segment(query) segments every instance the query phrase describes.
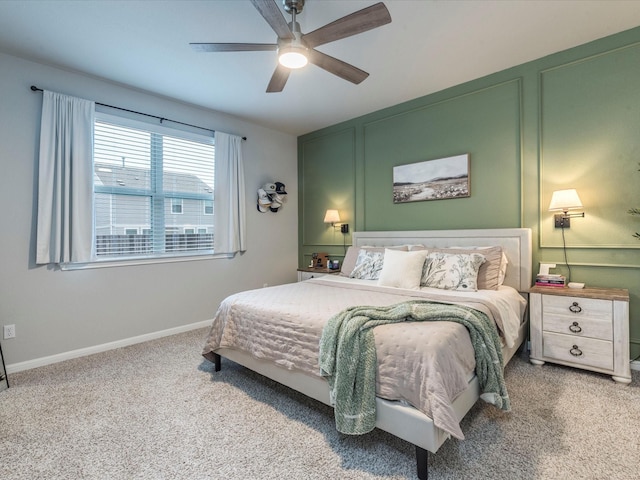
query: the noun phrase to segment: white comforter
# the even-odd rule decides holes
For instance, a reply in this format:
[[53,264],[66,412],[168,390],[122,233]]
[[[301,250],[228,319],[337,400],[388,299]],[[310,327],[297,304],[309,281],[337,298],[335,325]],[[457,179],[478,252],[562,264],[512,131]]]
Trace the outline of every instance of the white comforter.
[[[525,302],[516,290],[504,286],[496,291],[480,291],[473,294],[432,289],[408,290],[377,286],[374,282],[357,280],[335,276],[326,276],[303,282],[242,292],[224,299],[216,314],[202,354],[208,357],[219,348],[237,349],[248,353],[257,358],[269,360],[283,368],[299,370],[313,376],[320,377],[318,362],[319,342],[324,324],[332,316],[350,306],[359,305],[383,306],[414,299],[462,303],[482,311],[495,320],[507,346],[513,345],[524,312]],[[404,322],[399,324],[379,326],[374,329],[378,366],[376,394],[382,398],[407,402],[433,419],[436,426],[459,438],[464,438],[451,404],[460,393],[466,389],[475,367],[474,352],[466,329],[459,324],[448,322]]]

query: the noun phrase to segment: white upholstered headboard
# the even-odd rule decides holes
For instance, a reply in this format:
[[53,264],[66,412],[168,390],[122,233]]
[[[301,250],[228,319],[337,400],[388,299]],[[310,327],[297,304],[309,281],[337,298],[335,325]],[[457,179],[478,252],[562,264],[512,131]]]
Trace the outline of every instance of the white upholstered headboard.
[[521,292],[528,292],[532,281],[532,257],[531,230],[527,228],[508,228],[504,229],[475,229],[453,230],[411,231],[387,231],[353,232],[353,246],[385,246],[411,244],[429,247],[438,247],[493,246],[500,245],[507,257],[508,263],[504,284],[512,287]]

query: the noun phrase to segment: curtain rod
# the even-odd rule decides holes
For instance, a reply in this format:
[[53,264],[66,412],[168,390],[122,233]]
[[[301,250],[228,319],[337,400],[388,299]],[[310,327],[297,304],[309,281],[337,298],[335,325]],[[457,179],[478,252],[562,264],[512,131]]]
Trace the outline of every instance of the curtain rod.
[[[123,111],[136,114],[154,118],[159,119],[161,124],[164,121],[168,121],[174,123],[196,128],[209,131],[215,134],[215,130],[200,126],[186,123],[154,115],[136,111],[115,106],[97,102],[94,104],[98,105]],[[34,92],[41,91],[39,92],[45,91],[33,85],[29,88]],[[247,140],[247,137],[242,136],[242,140]]]

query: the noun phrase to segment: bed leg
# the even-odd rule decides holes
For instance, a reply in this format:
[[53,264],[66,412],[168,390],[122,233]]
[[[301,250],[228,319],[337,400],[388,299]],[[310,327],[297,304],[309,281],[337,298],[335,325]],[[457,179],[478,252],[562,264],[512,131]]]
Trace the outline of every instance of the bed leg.
[[417,469],[417,473],[419,480],[428,480],[428,451],[416,445],[416,455]]
[[216,372],[220,371],[221,369],[221,356],[218,354],[217,353],[213,353],[214,361],[214,368]]

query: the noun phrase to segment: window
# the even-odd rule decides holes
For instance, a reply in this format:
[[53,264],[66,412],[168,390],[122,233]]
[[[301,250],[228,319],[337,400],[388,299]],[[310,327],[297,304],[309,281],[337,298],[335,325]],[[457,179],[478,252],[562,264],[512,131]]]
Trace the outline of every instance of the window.
[[94,134],[94,213],[96,254],[99,259],[113,259],[127,257],[157,257],[213,253],[213,216],[214,152],[213,138],[104,114],[96,113]]
[[171,201],[171,213],[174,214],[182,214],[183,212],[183,200],[181,199],[172,198]]

